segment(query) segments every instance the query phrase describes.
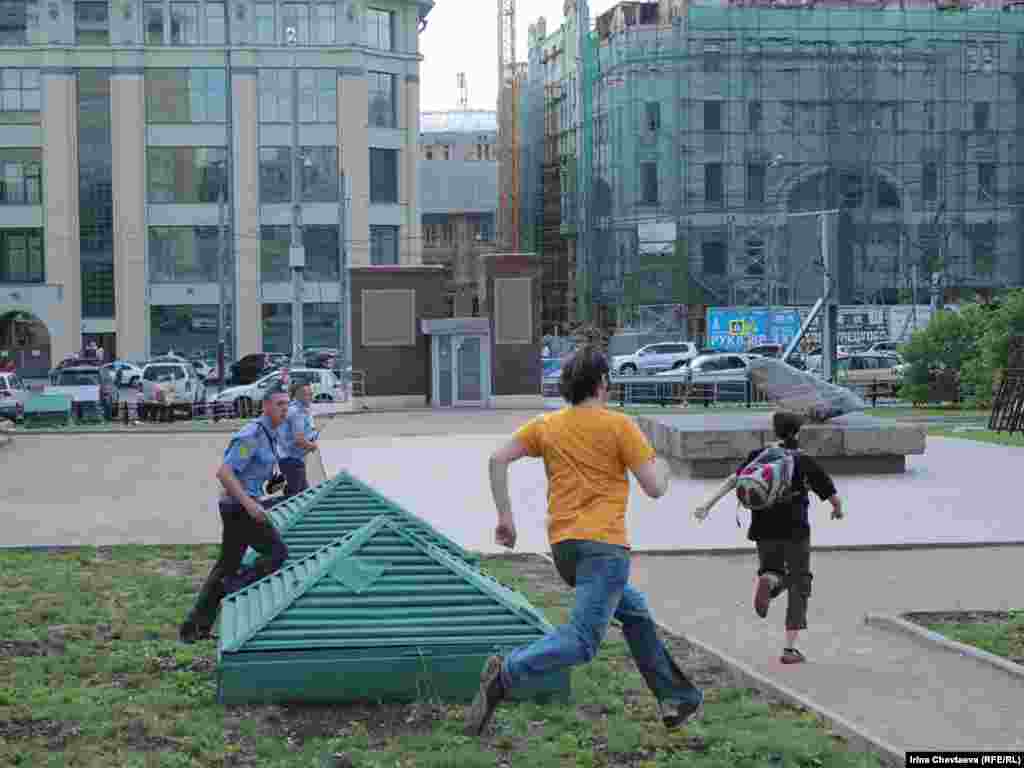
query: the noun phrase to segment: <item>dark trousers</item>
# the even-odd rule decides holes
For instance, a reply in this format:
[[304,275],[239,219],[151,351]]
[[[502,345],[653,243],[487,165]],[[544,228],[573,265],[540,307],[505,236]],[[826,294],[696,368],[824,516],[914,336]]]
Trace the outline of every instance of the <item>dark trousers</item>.
[[788,591],[786,619],[786,630],[801,630],[807,628],[807,606],[811,591],[812,575],[810,569],[810,537],[802,537],[797,539],[775,540],[760,540],[756,542],[759,559],[758,575],[772,573],[780,578],[779,586],[772,593],[773,598],[784,591]]
[[306,466],[305,461],[297,459],[280,459],[279,464],[280,470],[286,479],[286,490],[283,498],[289,498],[298,494],[308,489],[308,484]]
[[[288,550],[276,529],[270,522],[258,522],[234,499],[220,499],[219,510],[223,525],[221,549],[218,559],[200,590],[195,603],[185,620],[201,630],[208,630],[215,622],[219,605],[226,592],[225,579],[230,579],[237,574],[247,547],[251,547],[263,556],[255,563],[253,576],[261,578],[279,569],[288,557]],[[274,506],[266,500],[257,500],[266,509]]]

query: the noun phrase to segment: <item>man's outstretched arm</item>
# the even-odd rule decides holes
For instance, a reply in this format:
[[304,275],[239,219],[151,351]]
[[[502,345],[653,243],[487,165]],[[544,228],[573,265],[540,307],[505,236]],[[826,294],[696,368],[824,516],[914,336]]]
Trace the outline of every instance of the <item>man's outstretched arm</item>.
[[489,460],[489,472],[492,495],[497,512],[498,520],[495,534],[497,543],[508,548],[514,548],[516,537],[515,523],[508,491],[508,466],[513,462],[528,456],[528,449],[519,439],[513,438],[492,454]]

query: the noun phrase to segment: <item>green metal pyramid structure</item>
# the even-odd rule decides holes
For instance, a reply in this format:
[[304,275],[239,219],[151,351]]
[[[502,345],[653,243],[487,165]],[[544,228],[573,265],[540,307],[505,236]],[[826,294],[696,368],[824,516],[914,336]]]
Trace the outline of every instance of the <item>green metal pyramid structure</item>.
[[[278,571],[225,598],[222,607],[219,644],[219,699],[225,703],[337,703],[359,701],[409,701],[425,698],[467,702],[477,691],[480,672],[488,656],[540,639],[552,629],[541,613],[522,596],[431,540],[405,516],[384,514],[290,562]],[[568,696],[569,672],[551,675],[536,687],[516,691],[516,697]]]
[[[343,472],[284,502],[280,503],[267,513],[288,547],[290,561],[304,557],[333,541],[359,528],[379,516],[384,516],[415,532],[422,538],[465,562],[475,564],[480,560],[477,555],[466,550],[435,529],[424,520],[412,514],[348,473]],[[253,565],[258,555],[250,549],[243,561],[243,565]]]

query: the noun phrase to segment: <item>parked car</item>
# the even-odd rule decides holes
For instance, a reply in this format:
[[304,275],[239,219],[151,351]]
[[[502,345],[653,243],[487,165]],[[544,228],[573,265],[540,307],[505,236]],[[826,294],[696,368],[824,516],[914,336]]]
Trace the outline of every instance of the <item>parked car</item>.
[[112,417],[113,405],[117,400],[117,391],[113,375],[109,369],[94,365],[72,365],[52,371],[50,377],[50,385],[44,390],[48,393],[60,393],[71,396],[75,415],[80,417],[86,404],[98,402],[107,418]]
[[898,353],[900,347],[904,345],[898,342],[888,341],[878,342],[871,345],[866,351],[870,353],[885,354]]
[[699,402],[730,401],[744,401],[747,395],[748,365],[750,359],[758,356],[747,353],[718,353],[709,355],[702,355],[690,360],[682,371],[666,371],[656,375],[663,376],[682,375],[684,381],[692,386],[692,399]]
[[613,372],[623,375],[632,375],[641,372],[649,374],[681,367],[698,355],[698,350],[696,344],[689,342],[663,342],[644,346],[631,355],[622,355],[614,357],[612,363]]
[[884,396],[894,396],[902,382],[905,368],[902,364],[902,358],[892,353],[863,353],[850,355],[837,361],[836,381],[841,384],[854,385],[867,394],[871,394],[877,385],[877,394]]
[[24,414],[24,407],[31,394],[27,386],[16,373],[6,372],[0,374],[0,418],[5,418],[14,421],[20,421]]
[[268,353],[252,353],[229,365],[226,386],[236,386],[252,384],[275,369]]
[[193,366],[186,360],[164,358],[150,363],[144,368],[142,378],[142,411],[139,416],[144,418],[151,408],[160,406],[186,409],[192,415],[194,405],[205,401],[206,397],[205,381],[199,377]]
[[[746,354],[763,357],[781,358],[786,349],[786,345],[773,343],[756,346],[748,350]],[[794,351],[786,361],[790,366],[800,370],[806,370],[807,366],[806,359],[800,352]]]
[[330,370],[334,368],[337,362],[338,351],[333,349],[318,349],[304,352],[304,363],[306,368],[317,369],[325,369]]
[[109,371],[115,382],[122,386],[135,387],[141,383],[142,375],[142,368],[135,364],[127,361],[117,360],[103,366],[103,368]]
[[[251,384],[231,387],[219,392],[214,401],[220,407],[230,406],[235,416],[254,412],[257,404],[261,402],[264,392],[271,387],[281,383],[283,370],[276,370]],[[333,371],[325,369],[297,368],[288,370],[289,384],[300,382],[312,385],[314,402],[331,402],[343,399],[344,391],[341,381]]]
[[201,358],[194,358],[189,361],[191,363],[197,374],[204,382],[208,382],[210,375],[216,367],[215,364],[212,365]]

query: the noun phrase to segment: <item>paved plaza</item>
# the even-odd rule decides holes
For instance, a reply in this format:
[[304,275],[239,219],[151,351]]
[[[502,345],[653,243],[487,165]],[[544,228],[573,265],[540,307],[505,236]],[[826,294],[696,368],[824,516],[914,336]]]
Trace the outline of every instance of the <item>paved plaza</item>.
[[[636,550],[631,580],[648,594],[659,621],[729,661],[757,682],[813,707],[899,762],[902,749],[1024,748],[1024,690],[1020,678],[904,635],[863,623],[867,612],[897,615],[908,611],[1005,610],[1021,606],[1018,573],[1024,538],[1024,517],[1004,496],[1005,481],[1021,466],[1024,450],[943,438],[929,438],[925,456],[910,456],[906,475],[837,477],[849,519],[831,522],[825,504],[813,506],[813,541],[817,547],[891,547],[883,551],[817,551],[813,557],[814,588],[804,648],[810,663],[790,668],[778,663],[784,605],[774,605],[767,621],[758,620],[749,606],[755,556],[735,552],[752,546],[736,523],[736,504],[727,498],[703,526],[693,522],[690,510],[720,482],[675,477],[668,496],[655,502],[633,490],[628,521]],[[0,506],[4,526],[0,546],[206,543],[220,540],[220,522],[214,505],[219,485],[214,477],[228,434],[22,435],[0,448],[5,490]],[[420,516],[465,547],[486,552],[501,551],[493,543],[494,510],[487,475],[487,456],[534,413],[527,411],[447,412],[359,413],[322,421],[321,462],[310,461],[312,483],[345,469]],[[511,468],[510,487],[520,535],[519,551],[548,552],[544,523],[546,481],[541,461],[524,460]],[[893,544],[955,544],[963,547],[891,550]]]

